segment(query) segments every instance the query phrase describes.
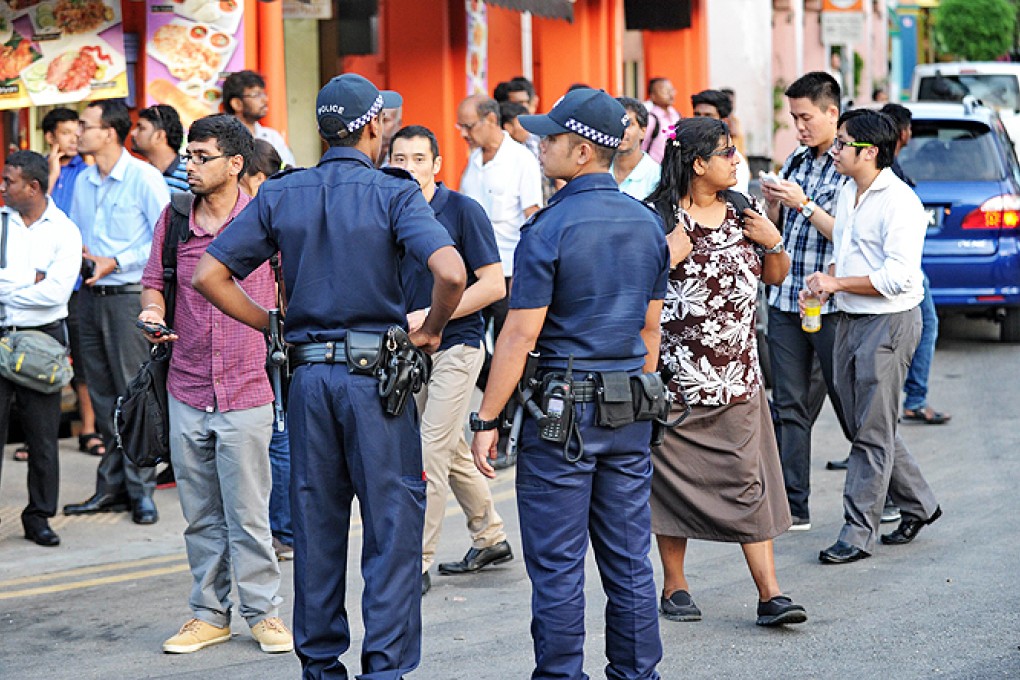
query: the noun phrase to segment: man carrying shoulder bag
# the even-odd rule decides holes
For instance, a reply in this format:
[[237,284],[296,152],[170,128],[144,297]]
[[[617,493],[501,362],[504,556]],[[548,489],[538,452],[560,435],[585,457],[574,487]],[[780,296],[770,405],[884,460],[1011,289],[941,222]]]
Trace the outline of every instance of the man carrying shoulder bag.
[[[81,237],[78,229],[47,195],[50,165],[42,155],[29,151],[17,151],[7,158],[0,182],[0,195],[7,207],[0,208],[0,335],[33,330],[47,335],[65,347],[68,343],[66,325],[67,307],[81,264]],[[28,477],[29,503],[21,515],[26,538],[44,547],[58,546],[61,538],[49,527],[48,518],[55,516],[59,486],[58,442],[60,419],[60,391],[46,381],[32,388],[26,380],[14,381],[0,373],[0,442],[6,442],[13,397],[17,398],[23,418],[22,423],[30,451]]]

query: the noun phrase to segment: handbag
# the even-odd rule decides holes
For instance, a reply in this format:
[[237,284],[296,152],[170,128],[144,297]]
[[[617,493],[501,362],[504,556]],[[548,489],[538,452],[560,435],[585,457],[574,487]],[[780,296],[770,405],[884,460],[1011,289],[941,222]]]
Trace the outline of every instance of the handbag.
[[[0,340],[0,375],[11,382],[44,394],[59,393],[71,380],[73,375],[68,348],[46,333],[38,330],[20,330],[5,334]],[[9,214],[4,211],[0,228],[0,269],[7,266],[7,249]]]
[[[152,346],[149,360],[143,364],[128,386],[126,392],[117,399],[113,415],[114,449],[124,455],[138,467],[153,467],[162,462],[170,462],[170,430],[168,409],[167,380],[172,351],[169,343]],[[163,293],[166,306],[165,324],[172,327],[175,307],[177,284],[177,248],[190,236],[189,219],[193,198],[193,194],[182,192],[173,194],[169,211],[167,230],[161,255],[162,259],[164,288]]]

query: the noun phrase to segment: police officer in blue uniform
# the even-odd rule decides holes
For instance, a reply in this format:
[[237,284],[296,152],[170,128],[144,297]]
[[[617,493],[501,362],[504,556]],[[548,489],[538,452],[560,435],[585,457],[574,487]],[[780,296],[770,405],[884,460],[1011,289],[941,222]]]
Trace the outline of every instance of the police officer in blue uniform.
[[412,257],[430,269],[434,282],[431,309],[422,326],[408,338],[416,346],[430,352],[439,347],[442,328],[458,304],[467,278],[462,260],[411,176],[400,170],[381,172],[373,167],[381,144],[380,110],[401,105],[399,94],[379,91],[372,83],[353,73],[333,78],[319,93],[316,106],[320,134],[330,146],[317,167],[285,173],[263,184],[256,198],[210,246],[197,268],[193,285],[223,312],[253,327],[267,328],[268,312],[252,302],[235,283],[280,250],[288,308],[285,330],[293,372],[287,409],[292,460],[291,494],[295,543],[294,638],[305,678],[349,678],[340,656],[349,648],[351,635],[345,605],[348,536],[352,499],[358,497],[363,525],[362,571],[365,583],[362,606],[365,629],[361,660],[363,680],[397,680],[416,667],[420,659],[420,564],[426,490],[418,426],[412,399],[398,416],[384,411],[378,374],[364,374],[381,354],[386,367],[391,327],[406,328],[406,303],[398,275],[401,256]]
[[629,121],[622,106],[605,92],[584,88],[566,94],[547,115],[519,117],[525,129],[542,136],[541,161],[547,176],[568,182],[524,227],[516,252],[509,313],[494,354],[491,376],[480,409],[471,416],[475,463],[490,478],[496,451],[498,417],[525,371],[530,351],[538,352],[535,395],[521,428],[516,487],[525,563],[533,585],[532,626],[536,664],[532,679],[587,678],[583,671],[585,557],[590,538],[606,594],[606,677],[612,680],[656,679],[661,652],[650,549],[651,421],[635,419],[631,387],[656,369],[659,346],[659,323],[670,263],[661,220],[646,206],[619,191],[608,169]]

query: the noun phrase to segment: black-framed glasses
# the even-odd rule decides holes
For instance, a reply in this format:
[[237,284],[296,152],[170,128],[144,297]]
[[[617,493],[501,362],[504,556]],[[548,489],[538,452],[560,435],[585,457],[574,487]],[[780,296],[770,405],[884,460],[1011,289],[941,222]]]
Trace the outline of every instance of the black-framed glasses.
[[731,145],[714,151],[706,155],[705,158],[710,158],[714,156],[720,156],[728,160],[730,160],[734,158],[737,152],[736,146]]
[[223,154],[210,156],[190,154],[189,152],[181,155],[182,160],[186,163],[192,162],[196,165],[203,165],[212,160],[229,157],[227,154]]
[[875,144],[866,142],[851,142],[845,141],[837,137],[834,139],[833,146],[834,152],[839,152],[845,147],[849,147],[861,149],[864,148],[870,148],[876,146]]

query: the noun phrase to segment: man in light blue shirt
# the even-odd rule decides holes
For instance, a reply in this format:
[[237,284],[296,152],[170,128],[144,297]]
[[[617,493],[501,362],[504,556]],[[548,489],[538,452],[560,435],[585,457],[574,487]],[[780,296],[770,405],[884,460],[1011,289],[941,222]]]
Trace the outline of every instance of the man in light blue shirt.
[[83,367],[97,418],[97,429],[107,449],[98,470],[96,493],[86,502],[64,506],[65,515],[131,510],[137,524],[154,524],[159,517],[151,496],[155,488],[155,468],[141,469],[113,450],[113,411],[117,396],[122,394],[148,355],[148,344],[133,326],[141,310],[141,275],[149,256],[154,228],[163,209],[169,202],[169,191],[159,170],[129,154],[124,146],[132,125],[126,106],[119,99],[92,102],[80,115],[79,151],[93,155],[97,163],[83,172],[76,182],[70,217],[82,231],[84,264],[95,269],[81,287],[81,344]]
[[641,149],[646,134],[648,122],[648,111],[642,103],[635,99],[627,97],[621,97],[616,100],[626,109],[629,123],[610,170],[621,191],[641,201],[645,200],[659,184],[661,170],[659,164]]

